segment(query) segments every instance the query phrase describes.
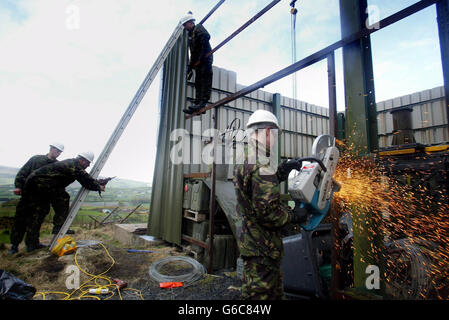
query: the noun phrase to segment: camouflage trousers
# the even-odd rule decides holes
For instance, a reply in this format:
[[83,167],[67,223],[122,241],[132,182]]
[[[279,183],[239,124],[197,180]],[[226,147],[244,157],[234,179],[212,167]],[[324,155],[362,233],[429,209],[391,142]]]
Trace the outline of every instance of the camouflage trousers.
[[278,300],[285,299],[283,288],[283,284],[281,270],[281,261],[276,260],[264,257],[242,257],[243,261],[243,274],[242,297],[247,300]]
[[27,186],[23,191],[22,197],[16,207],[13,227],[11,233],[10,240],[12,245],[18,246],[25,236],[25,243],[27,247],[33,247],[38,245],[41,226],[46,216],[50,210],[50,204],[55,212],[53,223],[55,228],[59,229],[65,221],[68,213],[70,196],[63,189],[51,190],[41,189],[34,186]]

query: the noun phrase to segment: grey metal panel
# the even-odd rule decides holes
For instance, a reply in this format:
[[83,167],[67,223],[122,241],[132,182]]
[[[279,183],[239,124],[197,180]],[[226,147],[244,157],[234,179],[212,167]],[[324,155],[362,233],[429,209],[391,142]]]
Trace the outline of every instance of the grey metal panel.
[[445,124],[447,119],[446,114],[446,107],[444,103],[442,98],[440,101],[436,101],[431,103],[432,117],[432,125],[437,126]]
[[213,75],[212,84],[212,88],[220,88],[220,69],[216,67],[213,67]]
[[309,115],[307,115],[307,134],[311,135],[315,134],[313,132],[313,118]]
[[437,87],[381,102],[377,104],[378,115],[379,145],[383,147],[391,145],[392,125],[392,117],[390,113],[391,109],[396,107],[407,106],[412,108],[412,128],[414,131],[415,138],[418,143],[429,144],[435,144],[444,142],[448,142],[447,113],[444,100],[444,87]]
[[330,134],[330,122],[329,120],[325,120],[325,126],[324,133],[326,134]]
[[317,135],[323,134],[324,133],[323,126],[323,122],[322,118],[318,118],[317,120],[316,118],[317,124]]
[[[422,106],[416,106],[418,107],[414,107],[412,113],[412,128],[421,128],[422,126],[421,107]],[[386,131],[385,131],[384,134],[391,133]],[[386,122],[386,118],[384,121]],[[386,116],[384,115],[383,115],[384,117]]]
[[417,92],[412,94],[411,95],[411,103],[417,103],[421,101],[421,96],[419,92]]
[[289,116],[288,123],[289,121],[290,130],[297,132],[296,126],[295,122],[296,118],[295,116],[297,112],[292,110],[290,110],[288,114]]
[[378,125],[378,134],[386,134],[386,130],[385,115],[384,113],[379,113],[377,117],[378,122],[377,127]]
[[385,114],[386,127],[386,131],[387,133],[391,133],[393,130],[393,125],[392,114],[388,112],[388,113]]
[[235,93],[236,91],[237,80],[237,76],[236,72],[234,72],[230,71],[229,73],[228,82],[228,86],[229,90],[231,93]]

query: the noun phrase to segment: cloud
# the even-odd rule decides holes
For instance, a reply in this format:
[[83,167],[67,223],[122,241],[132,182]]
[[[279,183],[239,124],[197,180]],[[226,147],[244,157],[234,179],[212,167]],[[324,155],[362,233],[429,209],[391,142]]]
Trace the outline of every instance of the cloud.
[[426,47],[435,46],[435,44],[438,44],[438,39],[432,38],[426,38],[424,39],[417,39],[413,41],[402,41],[398,44],[400,48],[405,49],[413,49],[422,47]]

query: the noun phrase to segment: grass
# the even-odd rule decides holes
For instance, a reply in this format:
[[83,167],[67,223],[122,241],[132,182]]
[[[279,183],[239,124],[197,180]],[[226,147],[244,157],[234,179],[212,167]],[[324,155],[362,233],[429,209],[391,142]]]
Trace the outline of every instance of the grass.
[[10,241],[10,237],[9,233],[5,233],[3,230],[0,234],[0,244],[3,243],[9,243]]

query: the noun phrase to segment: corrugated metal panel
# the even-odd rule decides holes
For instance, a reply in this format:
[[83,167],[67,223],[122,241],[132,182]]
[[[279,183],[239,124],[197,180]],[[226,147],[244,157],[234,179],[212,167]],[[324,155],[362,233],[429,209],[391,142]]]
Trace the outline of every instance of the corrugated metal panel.
[[437,144],[449,141],[449,132],[447,124],[447,115],[444,98],[444,86],[418,92],[384,101],[377,103],[378,121],[379,147],[384,147],[391,146],[392,140],[393,123],[390,111],[394,108],[406,106],[413,108],[412,117],[412,128],[414,132],[415,138],[418,143],[427,144]]
[[185,31],[175,45],[164,63],[162,86],[162,92],[160,104],[160,115],[161,117],[158,132],[158,139],[155,168],[153,178],[151,202],[151,212],[148,224],[148,234],[161,238],[172,243],[180,244],[181,240],[183,181],[183,165],[174,165],[170,159],[170,151],[173,143],[170,143],[170,133],[175,129],[180,128],[184,128],[184,114],[182,111],[186,104],[186,87],[185,72],[187,61],[187,35]]

